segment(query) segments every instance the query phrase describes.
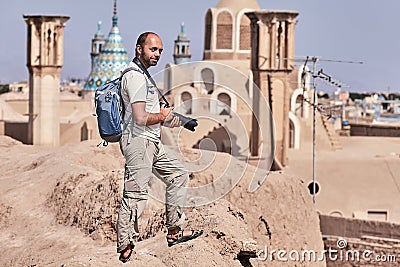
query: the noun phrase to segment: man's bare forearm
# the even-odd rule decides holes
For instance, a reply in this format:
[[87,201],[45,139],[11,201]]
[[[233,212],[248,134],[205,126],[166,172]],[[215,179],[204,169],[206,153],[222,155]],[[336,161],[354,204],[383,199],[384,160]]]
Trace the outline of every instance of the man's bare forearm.
[[134,120],[136,124],[148,126],[164,122],[169,114],[172,113],[170,109],[161,108],[160,112],[156,113],[150,113],[145,111],[145,102],[136,102],[132,104],[132,108],[134,115]]
[[146,120],[146,126],[148,126],[164,122],[165,118],[161,113],[148,113],[148,116]]

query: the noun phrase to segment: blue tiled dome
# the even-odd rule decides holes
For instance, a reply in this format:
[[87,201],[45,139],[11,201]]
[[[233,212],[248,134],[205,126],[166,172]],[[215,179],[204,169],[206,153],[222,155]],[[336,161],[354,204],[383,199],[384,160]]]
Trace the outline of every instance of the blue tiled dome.
[[123,44],[123,40],[120,34],[118,26],[118,18],[116,12],[116,3],[115,1],[114,10],[113,22],[111,30],[99,55],[97,60],[94,65],[89,77],[83,89],[84,90],[96,90],[100,86],[110,81],[119,77],[121,72],[127,67],[130,62],[128,54]]

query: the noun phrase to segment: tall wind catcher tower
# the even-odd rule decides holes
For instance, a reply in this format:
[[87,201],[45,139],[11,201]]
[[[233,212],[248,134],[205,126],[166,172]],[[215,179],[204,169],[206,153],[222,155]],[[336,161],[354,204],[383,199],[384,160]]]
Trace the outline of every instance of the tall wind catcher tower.
[[60,74],[63,63],[63,36],[64,28],[70,17],[64,16],[24,15],[23,17],[27,25],[27,65],[29,72],[29,112],[28,135],[28,143],[35,145],[58,146],[60,143],[59,98],[60,82]]
[[[287,156],[289,132],[290,91],[289,76],[294,69],[294,64],[293,60],[287,60],[294,58],[294,49],[296,17],[299,13],[292,11],[274,11],[262,10],[245,13],[251,21],[251,67],[253,74],[254,80],[261,92],[255,92],[262,94],[268,101],[271,109],[275,128],[275,140],[273,145],[275,145],[275,164],[286,166],[288,160]],[[253,142],[252,153],[256,155],[262,151],[256,151],[261,144],[266,142],[259,134],[265,132],[271,122],[269,118],[263,118],[263,114],[270,114],[262,110],[258,110],[260,98],[254,97],[254,107],[260,114],[260,121],[256,124],[253,120],[252,131],[252,138]]]

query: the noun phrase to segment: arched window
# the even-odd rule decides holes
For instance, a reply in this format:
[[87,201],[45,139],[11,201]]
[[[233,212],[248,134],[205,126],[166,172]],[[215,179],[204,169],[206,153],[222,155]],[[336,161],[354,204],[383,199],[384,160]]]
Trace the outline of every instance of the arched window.
[[303,95],[298,95],[296,99],[295,109],[295,113],[297,116],[301,116],[302,118],[303,114]]
[[230,115],[231,101],[231,99],[229,95],[225,93],[220,93],[217,98],[218,99],[217,106],[217,114],[222,115]]
[[218,15],[217,20],[217,33],[216,37],[217,39],[216,48],[219,49],[232,49],[233,29],[232,30],[233,25],[233,21],[232,17],[230,13],[226,11],[223,11]]
[[240,32],[239,49],[242,50],[250,50],[251,48],[251,38],[250,23],[250,19],[244,14],[243,14],[240,20]]
[[211,48],[211,42],[212,24],[212,14],[210,10],[209,10],[206,15],[205,22],[205,39],[204,37],[205,43],[205,47],[204,45],[205,50],[210,50]]
[[214,74],[212,70],[208,68],[204,68],[201,72],[202,81],[203,81],[205,88],[207,92],[207,94],[212,94],[212,93],[214,90]]
[[294,124],[292,120],[289,120],[289,148],[294,148],[295,144],[295,128]]
[[182,105],[182,109],[184,114],[192,114],[192,95],[188,92],[183,92],[181,95]]

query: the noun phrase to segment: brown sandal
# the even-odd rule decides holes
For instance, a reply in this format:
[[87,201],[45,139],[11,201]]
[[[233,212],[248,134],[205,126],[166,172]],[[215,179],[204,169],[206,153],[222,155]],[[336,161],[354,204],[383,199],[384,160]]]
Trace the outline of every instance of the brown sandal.
[[197,231],[191,230],[191,234],[189,235],[184,235],[184,231],[186,230],[181,230],[174,234],[168,234],[167,237],[167,242],[169,247],[170,247],[177,244],[189,241],[198,237],[203,234],[203,230]]
[[130,259],[134,250],[133,246],[129,244],[129,246],[128,244],[129,248],[127,247],[124,251],[129,250],[130,250],[130,251],[127,257],[124,257],[122,256],[123,252],[120,253],[119,260],[124,263],[128,262]]

